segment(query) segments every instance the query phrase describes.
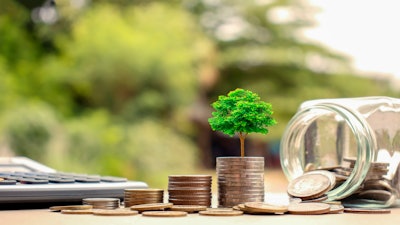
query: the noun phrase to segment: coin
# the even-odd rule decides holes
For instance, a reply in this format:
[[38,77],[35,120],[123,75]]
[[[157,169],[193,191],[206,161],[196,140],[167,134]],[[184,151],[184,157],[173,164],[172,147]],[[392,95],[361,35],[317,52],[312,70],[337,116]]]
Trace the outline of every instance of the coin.
[[387,214],[391,213],[391,210],[389,209],[382,209],[360,208],[344,208],[344,212],[347,213],[353,213],[370,214]]
[[107,216],[127,216],[138,215],[139,213],[138,211],[134,210],[94,210],[93,213],[94,215]]
[[89,209],[75,210],[71,210],[65,209],[60,211],[62,212],[60,213],[65,214],[93,214],[93,209]]
[[328,213],[330,210],[330,206],[329,204],[321,203],[298,203],[294,204],[289,204],[288,208],[288,212],[292,214],[303,215],[315,215]]
[[368,199],[376,200],[381,201],[385,201],[389,200],[392,196],[392,193],[388,191],[384,190],[362,190],[358,195],[359,198]]
[[263,213],[271,213],[280,214],[284,213],[288,211],[288,206],[286,205],[281,205],[268,203],[262,202],[249,202],[244,204],[244,209],[252,212]]
[[82,200],[84,206],[85,205],[92,205],[93,207],[93,209],[115,209],[120,207],[120,199],[118,198],[86,198]]
[[391,185],[390,184],[387,180],[368,180],[363,183],[364,189],[369,189],[384,190],[391,191],[392,189]]
[[94,208],[90,205],[66,205],[64,206],[53,206],[49,208],[50,211],[54,211],[69,210],[86,210]]
[[172,211],[182,211],[190,213],[202,211],[207,210],[207,208],[206,206],[198,205],[174,205],[169,209]]
[[325,194],[317,198],[314,198],[301,201],[303,202],[322,202],[328,199],[328,196]]
[[165,191],[162,189],[125,189],[124,192],[128,192],[143,193],[162,193]]
[[302,198],[304,200],[314,198],[316,198],[322,195],[328,191],[331,187],[330,179],[326,176],[322,174],[305,174],[299,177],[298,177],[290,182],[287,189],[288,194],[294,197]]
[[243,215],[243,211],[232,210],[232,209],[230,210],[210,210],[200,211],[199,213],[200,215],[209,216],[238,216]]
[[144,211],[159,210],[164,210],[172,207],[174,205],[171,203],[155,203],[153,204],[147,204],[135,205],[130,207],[131,210],[136,210],[140,212]]
[[143,216],[156,217],[180,217],[187,216],[188,213],[183,211],[147,211],[142,213]]
[[330,205],[330,209],[329,214],[336,214],[343,213],[344,211],[344,207],[343,205],[331,204]]
[[313,171],[308,172],[305,174],[320,174],[324,175],[330,179],[331,186],[330,189],[334,188],[336,185],[336,177],[334,173],[332,172],[331,172],[324,170],[315,170]]

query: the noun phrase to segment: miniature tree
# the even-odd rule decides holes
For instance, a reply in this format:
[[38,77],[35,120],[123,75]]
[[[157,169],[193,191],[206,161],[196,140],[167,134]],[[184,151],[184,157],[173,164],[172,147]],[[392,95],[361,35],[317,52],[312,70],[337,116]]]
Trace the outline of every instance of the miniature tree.
[[227,96],[220,95],[216,102],[212,103],[212,107],[216,110],[212,114],[213,117],[208,120],[211,127],[214,131],[218,130],[230,136],[234,135],[237,133],[240,139],[241,153],[241,157],[244,157],[245,153],[244,145],[245,139],[249,133],[256,132],[254,133],[268,134],[268,127],[277,124],[276,120],[272,118],[272,104],[261,101],[259,96],[251,91],[239,89],[229,92]]

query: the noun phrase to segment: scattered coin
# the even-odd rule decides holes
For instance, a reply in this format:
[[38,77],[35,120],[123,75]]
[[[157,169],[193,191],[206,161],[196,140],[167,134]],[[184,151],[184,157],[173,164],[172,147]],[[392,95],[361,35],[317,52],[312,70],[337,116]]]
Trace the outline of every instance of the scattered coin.
[[290,204],[288,207],[288,212],[292,214],[303,215],[316,215],[328,213],[330,210],[330,206],[329,204],[321,203],[299,203],[295,204]]
[[86,210],[94,208],[91,206],[93,205],[66,205],[64,206],[53,206],[48,209],[51,211],[55,211],[53,212],[64,210]]
[[358,208],[344,208],[344,212],[347,213],[352,213],[369,214],[387,214],[391,213],[391,210],[389,209],[376,209]]
[[302,201],[303,202],[323,202],[327,200],[328,198],[329,197],[325,194],[317,198],[309,199]]
[[187,216],[188,213],[187,212],[179,211],[147,211],[142,213],[143,216],[156,217],[180,217]]
[[311,173],[311,174],[306,173],[296,178],[289,183],[287,190],[288,194],[293,197],[297,197],[303,200],[311,199],[313,198],[317,198],[321,196],[331,189],[331,181],[326,175],[322,174],[315,174]]
[[94,210],[93,213],[94,215],[107,216],[127,216],[138,215],[139,213],[138,211],[132,210]]
[[140,212],[148,211],[159,210],[163,210],[171,208],[174,205],[171,203],[155,203],[153,204],[147,204],[135,205],[130,207],[131,210],[136,210]]
[[330,172],[326,170],[315,170],[313,171],[307,172],[307,174],[322,174],[326,176],[330,179],[331,186],[330,189],[333,189],[336,185],[336,177],[334,173],[332,172]]
[[288,211],[288,206],[286,205],[281,205],[273,204],[262,202],[250,202],[244,204],[244,210],[249,212],[256,213],[267,213],[282,214]]
[[344,207],[343,205],[331,204],[330,205],[330,209],[329,214],[336,214],[343,213],[344,211]]
[[71,210],[65,209],[60,211],[62,212],[60,213],[65,214],[93,214],[93,209],[89,209],[75,210]]
[[206,206],[198,205],[174,205],[169,209],[172,211],[182,211],[190,213],[192,213],[196,212],[208,210]]
[[236,216],[243,215],[243,211],[232,210],[232,209],[230,210],[212,210],[200,211],[199,213],[200,215],[211,216]]

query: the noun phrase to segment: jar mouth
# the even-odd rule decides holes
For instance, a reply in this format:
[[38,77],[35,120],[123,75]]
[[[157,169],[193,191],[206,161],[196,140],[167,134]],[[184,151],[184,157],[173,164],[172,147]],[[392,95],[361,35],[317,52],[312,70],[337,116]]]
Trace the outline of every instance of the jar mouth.
[[[289,181],[301,175],[305,172],[306,162],[304,155],[299,155],[300,152],[307,154],[314,150],[307,149],[318,144],[317,142],[323,138],[328,139],[330,134],[320,133],[318,139],[313,132],[317,122],[324,115],[329,115],[330,121],[339,121],[345,126],[354,142],[354,146],[355,162],[354,167],[344,182],[327,193],[329,200],[338,200],[346,197],[350,195],[359,188],[367,174],[371,162],[374,157],[374,150],[377,146],[375,137],[372,129],[360,114],[348,108],[332,102],[319,102],[312,105],[308,105],[300,110],[296,114],[289,122],[281,139],[280,152],[280,157],[282,169],[284,173]],[[335,156],[339,158],[339,162],[342,162],[344,155]],[[336,151],[340,152],[343,150],[336,144]],[[321,119],[320,124],[328,124],[330,123]]]

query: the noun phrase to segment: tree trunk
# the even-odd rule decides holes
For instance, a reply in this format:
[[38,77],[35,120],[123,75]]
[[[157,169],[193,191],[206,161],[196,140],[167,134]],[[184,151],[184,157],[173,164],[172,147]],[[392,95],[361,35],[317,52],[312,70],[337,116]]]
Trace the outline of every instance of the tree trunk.
[[245,155],[245,148],[244,150],[245,146],[244,147],[245,142],[246,134],[244,134],[240,132],[239,135],[240,140],[241,152],[241,157],[244,157]]

